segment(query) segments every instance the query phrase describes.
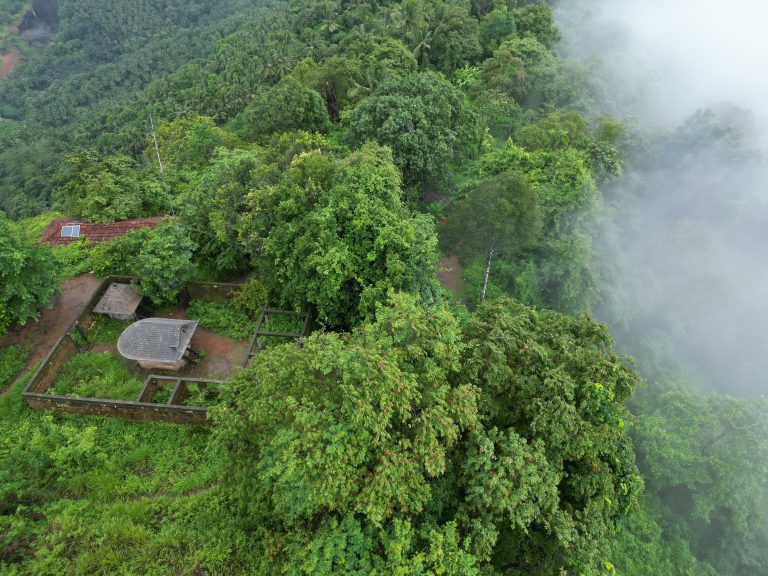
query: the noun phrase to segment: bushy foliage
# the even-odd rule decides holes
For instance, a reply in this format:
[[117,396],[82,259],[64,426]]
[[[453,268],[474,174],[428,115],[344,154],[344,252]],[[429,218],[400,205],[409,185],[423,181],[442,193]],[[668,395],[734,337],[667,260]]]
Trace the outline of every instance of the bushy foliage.
[[220,302],[193,300],[186,311],[187,317],[198,321],[200,326],[216,333],[236,340],[240,340],[250,337],[255,329],[255,321],[230,301]]
[[30,351],[27,347],[16,345],[4,346],[0,348],[0,390],[2,390],[11,383],[14,378],[19,374],[24,367]]
[[23,233],[0,212],[0,336],[15,323],[25,324],[29,319],[36,319],[39,315],[39,308],[49,304],[51,297],[58,291],[58,277],[53,256],[50,249],[27,240]]
[[435,289],[434,271],[436,239],[432,222],[427,216],[409,213],[401,201],[400,178],[388,149],[370,143],[339,161],[331,155],[318,152],[307,154],[297,159],[277,186],[252,195],[251,208],[258,216],[255,233],[263,245],[263,253],[275,267],[272,280],[275,289],[293,309],[312,308],[319,321],[335,327],[353,325],[372,316],[378,303],[384,300],[390,291],[406,290],[431,298]]
[[[147,422],[137,424],[116,419],[31,411],[19,397],[26,379],[0,398],[0,530],[0,572],[30,574],[87,574],[124,572],[191,575],[201,567],[214,573],[250,575],[263,552],[252,533],[229,513],[215,482],[220,475],[220,463],[205,453],[207,434],[204,428]],[[232,542],[240,542],[234,551]]]
[[259,313],[267,302],[268,298],[268,290],[265,284],[257,278],[252,278],[231,295],[231,302],[235,307],[253,318]]

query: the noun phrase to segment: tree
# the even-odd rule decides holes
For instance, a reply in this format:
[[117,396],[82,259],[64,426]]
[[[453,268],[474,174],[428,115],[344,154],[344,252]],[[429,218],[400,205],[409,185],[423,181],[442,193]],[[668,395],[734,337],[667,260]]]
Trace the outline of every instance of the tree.
[[431,53],[435,66],[440,70],[447,74],[463,65],[474,63],[480,56],[482,51],[478,39],[478,21],[469,14],[469,6],[462,2],[435,3],[431,38]]
[[526,93],[526,81],[523,61],[513,55],[507,50],[501,48],[493,52],[493,57],[486,60],[483,64],[481,77],[484,87],[497,90],[507,94],[518,102],[522,102]]
[[193,270],[192,255],[197,246],[190,238],[187,231],[174,222],[165,222],[147,234],[135,258],[133,268],[140,281],[143,294],[156,304],[165,304],[173,302],[188,280]]
[[491,267],[494,258],[506,252],[508,258],[514,253],[519,253],[533,242],[541,230],[541,220],[538,195],[527,179],[518,172],[507,171],[482,182],[459,204],[450,219],[449,235],[458,243],[462,242],[464,252],[475,257],[481,256],[485,262],[485,269],[480,301],[485,299]]
[[228,274],[242,273],[247,266],[246,250],[241,238],[242,216],[246,208],[245,199],[254,181],[253,172],[259,164],[256,153],[249,150],[228,150],[220,147],[214,154],[209,166],[201,172],[193,184],[178,197],[178,210],[182,221],[197,234],[200,255],[211,260],[219,273]]
[[27,240],[21,231],[5,217],[4,213],[0,212],[0,336],[15,323],[25,324],[29,319],[37,319],[39,315],[39,308],[50,304],[50,299],[58,290],[58,279],[56,269],[56,262],[49,248],[35,244]]
[[578,318],[548,311],[537,312],[507,298],[482,303],[464,327],[461,381],[471,383],[480,388],[478,425],[467,435],[453,461],[456,466],[456,516],[460,529],[471,538],[473,554],[481,561],[490,561],[499,573],[524,574],[590,573],[605,560],[616,522],[630,510],[641,487],[632,448],[624,428],[628,413],[623,403],[631,396],[637,377],[622,357],[611,351],[612,342],[606,326],[599,325],[584,315]]
[[255,228],[254,241],[261,242],[262,252],[274,267],[273,286],[291,306],[298,308],[311,307],[320,321],[335,327],[351,326],[372,317],[376,304],[384,300],[390,290],[415,292],[429,298],[436,292],[434,276],[436,238],[432,221],[425,215],[409,213],[401,201],[400,177],[388,149],[370,142],[340,161],[329,153],[311,152],[296,159],[276,187],[251,194],[251,212]]
[[479,40],[483,50],[486,55],[490,55],[498,48],[501,43],[516,32],[516,27],[514,19],[511,13],[507,10],[506,5],[493,10],[481,18],[479,25]]
[[214,424],[212,445],[227,461],[232,495],[253,521],[271,526],[266,545],[275,568],[265,568],[264,573],[383,575],[397,573],[419,575],[440,573],[458,576],[478,573],[453,523],[422,522],[420,516],[434,496],[430,480],[444,474],[449,456],[464,429],[472,425],[476,412],[473,386],[448,383],[448,375],[458,370],[459,336],[457,320],[445,310],[422,308],[414,296],[398,295],[377,313],[377,322],[363,326],[350,335],[319,333],[306,339],[302,347],[284,346],[266,349],[253,359],[253,367],[234,378],[223,392],[223,406],[211,410]]
[[555,26],[551,8],[545,3],[538,3],[533,3],[514,9],[512,12],[513,17],[516,24],[517,32],[520,36],[531,36],[535,38],[544,46],[551,49],[561,38],[560,34]]
[[138,179],[133,160],[126,156],[119,154],[99,160],[94,151],[87,151],[65,158],[57,176],[54,197],[57,206],[68,215],[97,223],[113,222],[131,218],[164,212],[169,203],[159,183],[151,178]]
[[268,574],[434,575],[601,573],[616,524],[632,506],[641,485],[624,427],[625,402],[637,378],[621,357],[611,352],[607,329],[587,319],[534,311],[508,299],[483,304],[461,329],[452,313],[438,306],[425,307],[414,295],[396,294],[377,310],[375,321],[360,326],[349,334],[320,332],[305,339],[301,348],[289,345],[264,349],[223,391],[223,404],[211,410],[214,427],[210,447],[226,461],[228,499],[263,537],[265,565],[258,572]]
[[237,134],[247,141],[264,140],[273,133],[295,130],[303,130],[324,133],[330,129],[331,125],[325,103],[319,93],[300,84],[295,78],[288,76],[271,88],[256,95],[251,103],[233,121],[232,127]]
[[374,94],[363,101],[348,117],[349,128],[345,136],[345,141],[356,147],[370,139],[392,148],[395,163],[402,172],[404,182],[408,185],[419,184],[444,172],[446,164],[450,163],[472,140],[471,136],[475,125],[475,116],[464,104],[463,95],[440,75],[430,72],[409,75],[401,80],[384,83]]
[[765,573],[768,568],[768,534],[765,528],[768,517],[768,482],[765,477],[768,458],[768,402],[764,399],[738,399],[716,394],[703,394],[665,383],[666,391],[660,391],[658,382],[640,398],[639,423],[633,434],[637,445],[638,463],[655,503],[654,508],[661,516],[662,528],[686,540],[697,559],[713,566],[718,574],[739,574],[754,576]]

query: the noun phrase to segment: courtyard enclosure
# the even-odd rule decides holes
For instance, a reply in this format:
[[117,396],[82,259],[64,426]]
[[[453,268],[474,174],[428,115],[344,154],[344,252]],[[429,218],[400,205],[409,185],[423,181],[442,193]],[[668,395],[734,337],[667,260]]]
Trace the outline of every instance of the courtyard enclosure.
[[[32,377],[21,395],[27,404],[34,409],[56,409],[68,412],[95,415],[105,415],[140,421],[157,420],[194,424],[206,423],[207,406],[215,402],[220,388],[227,383],[217,378],[196,378],[173,374],[148,374],[135,400],[129,400],[85,397],[50,393],[65,364],[77,355],[88,351],[92,348],[91,334],[95,319],[95,308],[107,292],[115,285],[136,284],[136,278],[120,276],[109,276],[102,283],[80,315],[53,347]],[[236,283],[188,283],[179,296],[181,302],[192,298],[200,300],[225,301],[241,287]],[[289,334],[266,332],[257,328],[242,364],[246,363],[254,354],[253,348],[260,336],[300,339],[307,334],[310,324],[308,315],[271,309],[264,306],[258,326],[262,326],[269,315],[287,315],[301,319],[301,331]],[[186,342],[180,341],[178,347],[185,349],[198,322],[178,321],[189,328]]]

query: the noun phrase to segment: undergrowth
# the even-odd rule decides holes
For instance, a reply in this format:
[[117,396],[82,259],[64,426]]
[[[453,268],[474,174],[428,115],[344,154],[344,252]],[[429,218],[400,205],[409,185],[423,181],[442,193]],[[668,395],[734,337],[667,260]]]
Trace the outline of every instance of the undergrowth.
[[91,344],[108,343],[116,343],[122,333],[131,323],[130,321],[123,321],[112,319],[103,315],[99,315],[94,321],[88,331],[88,339]]
[[0,574],[19,575],[63,574],[151,574],[155,575],[250,574],[264,551],[258,548],[258,540],[230,514],[216,481],[223,475],[220,461],[206,451],[208,427],[161,423],[134,423],[112,418],[32,411],[20,398],[29,375],[0,400],[0,530]]
[[73,357],[65,363],[58,378],[54,384],[47,392],[52,394],[123,400],[135,400],[143,385],[143,381],[129,372],[121,360],[106,352],[101,353],[85,352]]
[[21,371],[24,367],[31,351],[30,347],[17,345],[12,345],[0,348],[0,389],[2,389],[10,383]]
[[[303,330],[304,321],[304,317],[299,317],[274,314],[270,314],[265,322],[261,326],[261,331],[284,333],[299,333]],[[289,338],[274,336],[259,336],[263,348],[266,348],[288,343],[294,342],[294,340]]]
[[255,321],[244,312],[236,307],[230,302],[216,302],[197,300],[192,300],[186,312],[187,317],[198,321],[201,327],[223,336],[236,340],[248,339],[255,330]]

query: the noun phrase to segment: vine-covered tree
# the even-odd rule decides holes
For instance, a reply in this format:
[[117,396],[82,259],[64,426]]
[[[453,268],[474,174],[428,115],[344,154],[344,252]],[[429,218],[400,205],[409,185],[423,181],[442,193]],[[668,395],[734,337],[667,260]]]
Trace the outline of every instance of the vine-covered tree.
[[135,169],[133,160],[124,155],[116,155],[100,160],[94,152],[88,151],[65,158],[57,176],[54,197],[57,207],[69,216],[92,222],[101,223],[118,221],[136,217],[163,213],[169,204],[169,200],[165,195],[159,182],[150,177],[140,178]]

